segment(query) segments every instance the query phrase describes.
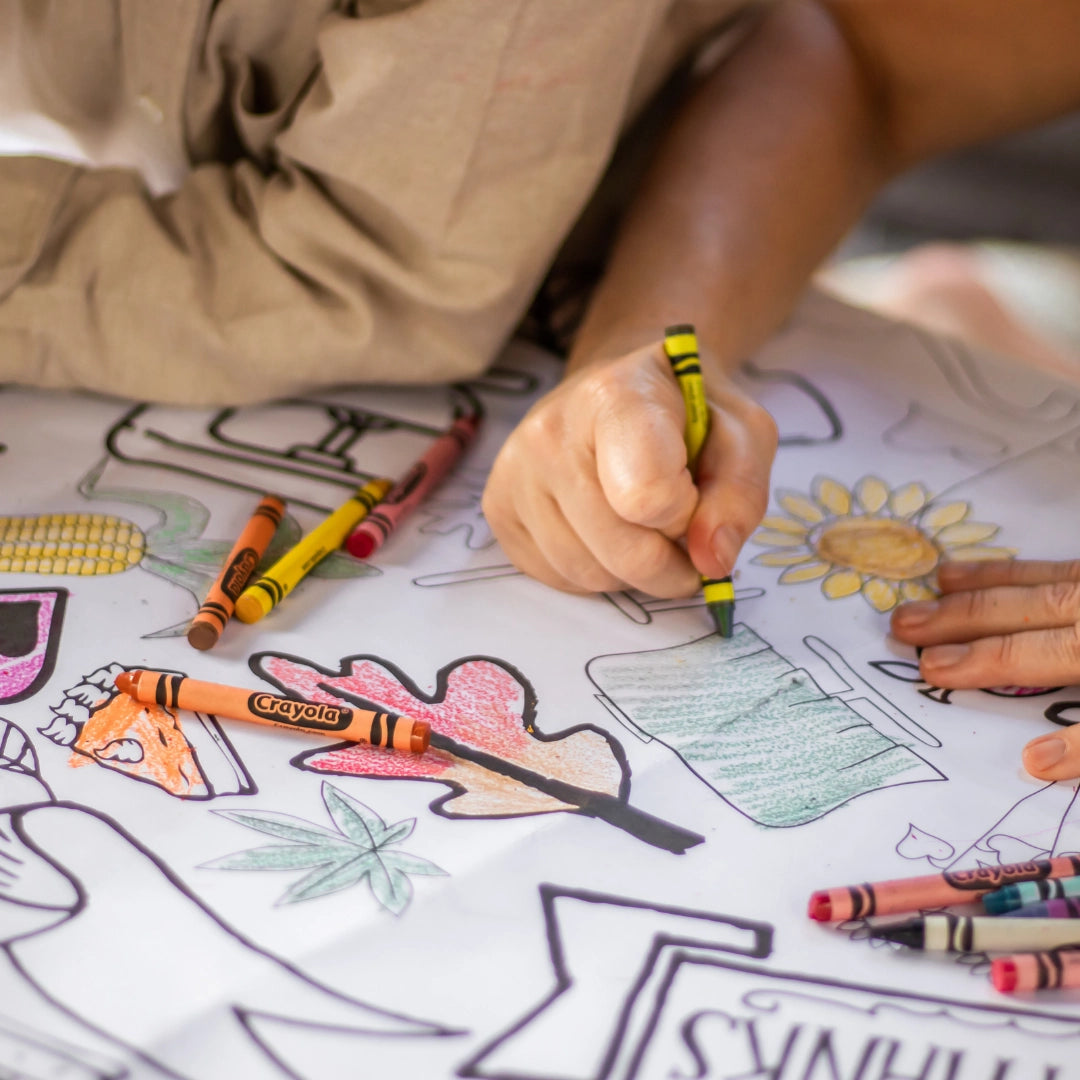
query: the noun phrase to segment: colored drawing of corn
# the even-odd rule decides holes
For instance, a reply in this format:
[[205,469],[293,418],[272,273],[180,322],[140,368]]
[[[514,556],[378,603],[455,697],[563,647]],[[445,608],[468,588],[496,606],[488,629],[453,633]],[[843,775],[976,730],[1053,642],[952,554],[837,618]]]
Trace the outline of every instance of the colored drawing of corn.
[[58,513],[19,517],[0,515],[0,572],[78,575],[88,576],[118,573],[139,564],[145,552],[146,541],[142,530],[130,521],[110,514],[92,513]]

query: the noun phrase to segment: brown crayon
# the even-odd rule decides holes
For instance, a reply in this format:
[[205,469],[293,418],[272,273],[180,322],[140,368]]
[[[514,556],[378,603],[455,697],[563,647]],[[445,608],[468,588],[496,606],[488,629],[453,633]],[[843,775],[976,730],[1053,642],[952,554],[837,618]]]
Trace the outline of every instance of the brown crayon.
[[266,495],[261,500],[234,544],[218,577],[212,585],[188,629],[187,640],[196,649],[207,650],[213,647],[234,611],[235,604],[271,541],[282,519],[286,503],[278,496]]
[[818,921],[837,921],[974,902],[990,891],[1018,882],[1080,875],[1080,856],[1068,855],[1051,859],[944,872],[919,877],[861,884],[819,891],[812,894],[808,907],[808,917]]
[[1080,987],[1080,951],[1060,949],[1017,954],[993,959],[991,965],[991,981],[996,990],[1007,993],[1011,992]]
[[222,717],[328,735],[385,748],[423,753],[430,743],[430,724],[403,715],[334,704],[313,703],[259,691],[194,680],[180,675],[140,670],[119,673],[115,679],[116,688],[144,703],[209,713]]

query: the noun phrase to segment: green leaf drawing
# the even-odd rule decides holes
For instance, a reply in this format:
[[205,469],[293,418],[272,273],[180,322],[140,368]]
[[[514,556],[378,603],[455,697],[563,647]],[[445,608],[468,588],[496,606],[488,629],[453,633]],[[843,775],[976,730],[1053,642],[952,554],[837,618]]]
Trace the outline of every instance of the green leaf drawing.
[[291,903],[318,898],[365,882],[380,905],[398,916],[408,907],[414,890],[408,875],[445,875],[446,871],[424,858],[390,848],[408,838],[415,828],[415,819],[408,819],[388,825],[374,810],[325,781],[320,792],[334,828],[329,828],[289,815],[259,810],[231,811],[225,810],[213,812],[248,828],[287,842],[245,850],[202,864],[202,868],[230,870],[306,870],[311,871],[288,888],[278,903]]

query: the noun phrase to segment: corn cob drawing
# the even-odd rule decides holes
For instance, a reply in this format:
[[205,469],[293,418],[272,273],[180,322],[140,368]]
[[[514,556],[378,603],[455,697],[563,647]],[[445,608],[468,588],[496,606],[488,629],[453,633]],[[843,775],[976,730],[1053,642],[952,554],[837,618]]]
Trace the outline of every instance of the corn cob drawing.
[[110,514],[90,513],[55,513],[30,516],[0,516],[0,572],[78,575],[99,575],[119,573],[141,563],[146,547],[146,539],[141,529],[130,521]]

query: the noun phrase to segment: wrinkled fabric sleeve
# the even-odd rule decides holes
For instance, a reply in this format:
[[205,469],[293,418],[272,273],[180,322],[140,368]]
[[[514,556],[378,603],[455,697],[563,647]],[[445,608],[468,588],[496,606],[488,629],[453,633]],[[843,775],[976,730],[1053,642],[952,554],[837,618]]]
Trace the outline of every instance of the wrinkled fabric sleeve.
[[[265,159],[197,165],[176,192],[154,198],[134,171],[89,168],[42,158],[0,157],[0,382],[94,389],[147,400],[197,404],[252,401],[338,382],[433,382],[472,376],[484,370],[516,323],[565,228],[574,220],[605,162],[626,105],[644,30],[601,25],[572,72],[577,82],[536,89],[551,57],[535,56],[536,70],[522,72],[522,26],[493,18],[479,44],[430,27],[431,49],[412,49],[386,35],[416,31],[331,18],[320,35],[320,69]],[[598,86],[590,65],[619,56],[622,62]],[[547,96],[551,107],[539,112],[527,103]]]

